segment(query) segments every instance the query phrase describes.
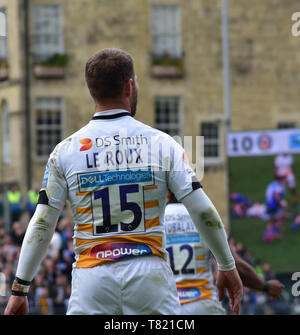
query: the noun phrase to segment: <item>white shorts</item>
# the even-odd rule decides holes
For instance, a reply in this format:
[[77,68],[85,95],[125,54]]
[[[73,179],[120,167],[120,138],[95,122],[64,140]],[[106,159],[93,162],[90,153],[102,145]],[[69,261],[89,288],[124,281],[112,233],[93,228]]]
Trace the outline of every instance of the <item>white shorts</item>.
[[181,305],[181,315],[226,315],[226,310],[222,307],[221,303],[215,300],[209,299],[202,299],[204,300],[200,300],[187,303]]
[[295,175],[292,173],[290,173],[287,177],[287,184],[290,189],[292,189],[296,188],[296,182]]
[[159,314],[163,315],[180,314],[180,305],[175,281],[171,270],[167,262],[162,258],[155,256],[147,256],[143,257],[138,257],[98,266],[91,268],[74,268],[72,272],[72,290],[67,311],[67,315],[76,315],[80,314],[91,315],[149,315]]

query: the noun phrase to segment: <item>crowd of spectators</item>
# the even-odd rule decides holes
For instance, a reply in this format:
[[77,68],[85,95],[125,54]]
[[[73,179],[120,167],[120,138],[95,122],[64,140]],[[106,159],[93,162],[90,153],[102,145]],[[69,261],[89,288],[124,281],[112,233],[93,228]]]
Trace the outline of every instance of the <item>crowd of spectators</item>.
[[[65,314],[71,290],[71,278],[72,264],[74,260],[72,235],[73,237],[73,225],[69,217],[67,210],[65,210],[60,217],[57,226],[56,230],[51,241],[46,255],[39,268],[30,288],[29,299],[30,314],[37,314],[46,315],[51,314],[58,315]],[[28,207],[25,205],[17,221],[12,221],[10,231],[7,231],[7,226],[2,218],[0,218],[0,311],[2,315],[10,295],[10,288],[15,277],[16,269],[20,253],[22,243],[28,223],[33,213],[28,211]],[[300,299],[295,298],[291,305],[287,303],[288,299],[283,291],[281,299],[277,301],[269,299],[265,294],[244,288],[244,293],[241,311],[242,314],[300,314]],[[266,281],[271,279],[275,279],[276,276],[268,264],[261,264],[260,260],[254,259],[250,253],[241,243],[236,243],[232,237],[230,242],[235,248],[240,257],[253,266],[258,275],[263,277]],[[227,298],[224,302],[224,306],[230,315],[230,310]]]
[[[71,288],[70,288],[72,265],[74,259],[72,241],[73,227],[69,220],[62,216],[58,224],[45,257],[39,268],[31,287],[29,296],[30,314],[54,314],[56,315],[65,314]],[[3,313],[5,307],[10,293],[10,289],[15,276],[17,264],[26,227],[17,221],[13,223],[11,234],[5,233],[3,220],[0,220],[0,271],[6,282],[1,284],[4,285],[5,295],[0,297],[0,312]]]
[[[65,314],[71,290],[71,279],[72,263],[74,262],[73,245],[73,225],[65,209],[59,219],[55,232],[48,248],[47,253],[40,266],[30,288],[30,292],[28,297],[30,314],[37,314],[46,315],[51,314],[58,315]],[[0,312],[2,315],[10,295],[10,288],[15,277],[17,265],[23,240],[27,226],[34,211],[33,203],[29,204],[29,199],[25,199],[18,207],[22,209],[17,216],[16,212],[10,214],[11,221],[9,225],[0,216],[0,271],[1,275],[0,280]],[[15,210],[17,206],[13,205],[10,210]],[[8,225],[11,229],[7,229]]]

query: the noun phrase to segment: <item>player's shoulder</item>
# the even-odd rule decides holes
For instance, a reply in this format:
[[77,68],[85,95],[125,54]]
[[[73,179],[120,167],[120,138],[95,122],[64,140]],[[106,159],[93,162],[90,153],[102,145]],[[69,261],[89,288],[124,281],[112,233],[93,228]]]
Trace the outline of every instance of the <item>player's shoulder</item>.
[[92,140],[86,137],[86,133],[88,126],[88,124],[77,131],[67,137],[57,144],[49,157],[57,161],[64,157],[65,159],[68,155],[72,154],[72,158],[75,152],[80,151],[80,147],[85,146],[83,145],[89,146],[92,142]]
[[274,181],[271,181],[268,185],[269,188],[276,188],[278,184],[276,180],[272,180]]

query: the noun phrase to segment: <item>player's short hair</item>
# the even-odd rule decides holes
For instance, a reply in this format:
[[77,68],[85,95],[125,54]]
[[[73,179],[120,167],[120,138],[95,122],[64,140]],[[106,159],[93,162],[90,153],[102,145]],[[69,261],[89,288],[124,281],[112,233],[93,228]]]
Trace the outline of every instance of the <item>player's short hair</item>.
[[86,64],[85,73],[86,81],[91,95],[96,102],[103,102],[113,100],[120,98],[124,85],[130,78],[134,79],[135,74],[133,60],[131,56],[122,50],[115,48],[107,48],[99,51],[90,57]]

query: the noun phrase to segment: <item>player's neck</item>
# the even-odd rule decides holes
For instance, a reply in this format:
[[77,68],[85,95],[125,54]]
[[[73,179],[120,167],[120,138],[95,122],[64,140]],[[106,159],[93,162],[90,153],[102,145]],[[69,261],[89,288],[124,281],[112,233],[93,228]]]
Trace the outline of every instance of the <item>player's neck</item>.
[[120,103],[116,103],[98,104],[97,103],[96,108],[95,112],[97,113],[106,111],[116,109],[126,110],[126,111],[130,112],[131,109],[129,105],[125,102],[118,102]]

